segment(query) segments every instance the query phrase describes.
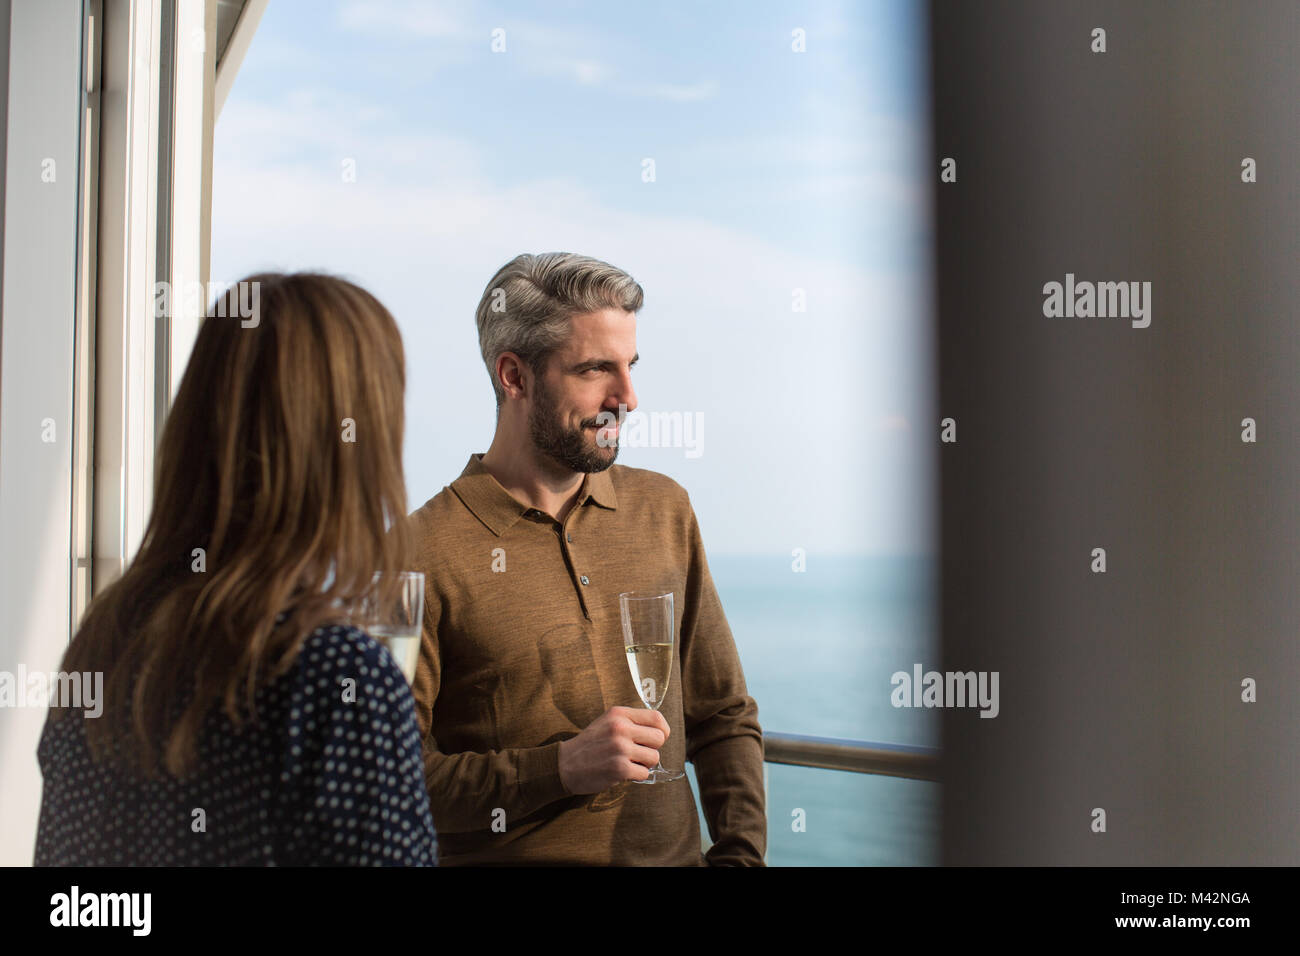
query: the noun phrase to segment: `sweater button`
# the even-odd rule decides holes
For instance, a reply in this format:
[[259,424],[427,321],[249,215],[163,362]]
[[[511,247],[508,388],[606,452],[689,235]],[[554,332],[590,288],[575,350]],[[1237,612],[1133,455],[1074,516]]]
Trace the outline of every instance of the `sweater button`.
[[581,584],[585,585],[589,584],[588,576],[584,575],[580,577]]

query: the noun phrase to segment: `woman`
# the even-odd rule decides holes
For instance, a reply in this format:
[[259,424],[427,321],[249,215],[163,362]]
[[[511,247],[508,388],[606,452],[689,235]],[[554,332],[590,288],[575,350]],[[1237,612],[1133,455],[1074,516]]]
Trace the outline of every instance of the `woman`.
[[139,552],[123,575],[93,599],[62,663],[65,672],[104,672],[103,713],[95,719],[77,708],[52,708],[38,750],[44,783],[35,859],[36,865],[435,864],[436,851],[411,693],[394,660],[372,637],[346,624],[344,609],[370,587],[375,570],[401,570],[408,560],[402,463],[405,365],[401,337],[392,316],[374,297],[352,284],[326,275],[254,275],[228,292],[203,322],[159,446],[153,509]]

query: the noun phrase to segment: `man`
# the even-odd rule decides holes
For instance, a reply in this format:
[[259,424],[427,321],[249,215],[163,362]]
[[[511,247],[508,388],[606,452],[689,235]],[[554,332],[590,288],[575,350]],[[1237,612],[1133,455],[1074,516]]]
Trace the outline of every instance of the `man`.
[[[414,693],[425,749],[426,780],[443,864],[762,865],[766,847],[762,740],[755,701],[748,695],[736,648],[710,575],[695,515],[685,490],[666,475],[614,464],[623,415],[637,406],[630,372],[637,359],[635,321],[643,299],[641,287],[623,271],[589,257],[557,253],[518,256],[492,277],[476,310],[481,349],[496,394],[498,426],[487,453],[472,455],[461,476],[411,516],[418,561],[426,581],[425,621]],[[676,660],[659,713],[642,706],[626,660],[618,594],[629,591],[673,592]],[[693,761],[713,845],[703,857],[696,805],[687,778],[641,785],[657,762],[678,771]]]

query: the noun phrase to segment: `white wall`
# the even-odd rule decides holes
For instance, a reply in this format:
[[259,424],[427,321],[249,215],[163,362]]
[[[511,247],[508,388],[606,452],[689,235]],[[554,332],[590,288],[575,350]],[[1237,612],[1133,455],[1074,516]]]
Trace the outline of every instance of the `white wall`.
[[[0,672],[55,670],[70,637],[70,604],[73,376],[81,65],[81,3],[76,0],[12,0],[0,12],[10,18],[9,44],[0,53],[8,59],[7,157],[5,167],[2,304],[0,308]],[[0,865],[27,865],[31,862],[42,781],[35,753],[46,710],[42,707],[0,707]]]

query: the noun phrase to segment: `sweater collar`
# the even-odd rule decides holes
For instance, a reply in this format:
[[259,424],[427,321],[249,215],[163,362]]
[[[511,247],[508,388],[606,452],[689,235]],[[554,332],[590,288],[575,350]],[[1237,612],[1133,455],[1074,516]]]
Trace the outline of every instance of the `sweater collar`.
[[[523,516],[534,510],[511,495],[491,474],[482,463],[483,453],[471,454],[462,474],[449,486],[471,512],[477,516],[495,535],[500,536]],[[617,499],[609,469],[600,472],[586,473],[575,503],[575,508],[583,506],[589,499],[605,509],[617,510]]]

